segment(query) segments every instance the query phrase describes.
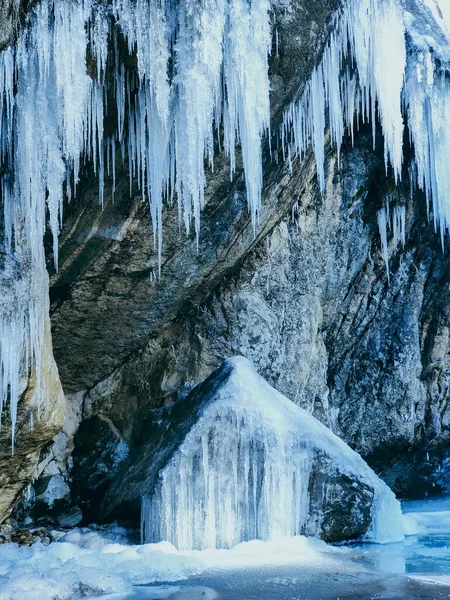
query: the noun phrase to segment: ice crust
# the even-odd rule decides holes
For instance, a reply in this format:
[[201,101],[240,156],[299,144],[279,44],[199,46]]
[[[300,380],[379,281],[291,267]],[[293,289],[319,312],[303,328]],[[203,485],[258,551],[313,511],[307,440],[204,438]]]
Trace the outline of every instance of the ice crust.
[[391,490],[380,480],[359,455],[311,415],[280,394],[259,376],[250,362],[241,356],[226,360],[232,372],[161,473],[155,492],[142,501],[142,537],[146,542],[168,541],[181,550],[216,548],[231,548],[240,542],[256,539],[268,540],[300,535],[309,516],[309,490],[310,474],[317,454],[328,456],[337,471],[348,475],[353,481],[369,485],[375,490],[371,529],[366,537],[379,543],[403,540],[403,529],[400,505]]
[[[48,222],[52,233],[55,265],[58,260],[58,235],[61,224],[63,195],[75,196],[81,169],[90,162],[99,178],[99,203],[104,203],[106,172],[112,173],[114,198],[116,153],[129,162],[130,186],[136,177],[142,194],[150,203],[155,246],[161,265],[163,200],[178,201],[179,219],[188,232],[193,222],[198,240],[201,210],[205,202],[205,157],[213,169],[215,135],[230,158],[230,177],[235,171],[237,144],[241,148],[248,202],[255,229],[261,208],[262,172],[261,138],[270,128],[268,61],[271,46],[270,9],[280,0],[181,0],[117,0],[105,4],[90,0],[40,0],[29,13],[27,23],[16,44],[0,52],[0,185],[3,208],[5,261],[1,277],[8,281],[16,264],[28,277],[24,292],[21,280],[11,289],[0,317],[0,408],[9,396],[13,435],[22,380],[33,370],[37,378],[36,411],[45,392],[40,365],[48,303],[43,237]],[[377,116],[382,126],[386,167],[397,181],[406,176],[403,161],[404,120],[406,116],[415,159],[407,175],[426,193],[430,216],[443,238],[450,225],[449,129],[450,113],[450,23],[448,0],[346,0],[334,18],[334,26],[322,58],[297,100],[287,108],[278,144],[291,163],[296,154],[302,159],[311,144],[316,157],[319,187],[325,189],[325,144],[329,138],[339,153],[346,128],[353,137],[360,122],[372,121],[374,136]],[[118,124],[113,134],[105,138],[104,117],[110,110],[105,99],[114,98]],[[120,52],[120,35],[125,37],[129,52],[137,52],[137,74]],[[106,77],[108,67],[114,76]]]

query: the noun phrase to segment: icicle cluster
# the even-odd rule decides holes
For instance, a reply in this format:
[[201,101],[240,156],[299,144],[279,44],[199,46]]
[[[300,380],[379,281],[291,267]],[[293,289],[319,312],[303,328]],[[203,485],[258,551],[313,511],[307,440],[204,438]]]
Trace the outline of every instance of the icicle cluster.
[[12,425],[12,439],[13,447],[21,378],[33,371],[36,381],[36,401],[39,414],[41,392],[46,386],[41,377],[41,363],[48,312],[48,277],[45,265],[43,238],[46,227],[46,209],[53,235],[55,261],[57,261],[58,236],[63,194],[62,184],[65,176],[66,168],[70,168],[81,152],[79,129],[84,123],[79,113],[85,109],[90,88],[90,80],[79,64],[84,64],[86,47],[85,16],[77,5],[62,3],[54,7],[54,26],[49,28],[51,5],[44,2],[36,7],[33,17],[33,26],[26,29],[14,48],[5,50],[0,56],[0,105],[1,191],[4,214],[3,246],[6,265],[15,263],[19,265],[14,276],[8,268],[3,270],[2,276],[10,286],[3,308],[0,343],[0,404],[4,404],[9,393]]
[[[281,131],[281,143],[285,155],[290,161],[294,153],[302,158],[311,143],[316,157],[319,186],[323,192],[325,184],[324,161],[325,132],[329,129],[331,142],[339,153],[346,128],[354,139],[355,128],[362,122],[371,122],[374,142],[377,117],[382,126],[386,171],[390,169],[397,183],[403,175],[403,142],[406,118],[415,156],[412,185],[417,185],[424,190],[431,206],[435,228],[439,228],[442,236],[450,229],[450,179],[447,158],[450,154],[450,135],[448,125],[450,121],[450,17],[447,0],[412,0],[405,5],[399,0],[348,0],[336,17],[335,26],[320,63],[315,69],[300,98],[286,110]],[[381,230],[386,216],[380,213]]]
[[[124,129],[126,104],[128,108],[128,158],[130,162],[130,178],[136,176],[150,200],[153,226],[160,245],[157,253],[161,254],[161,222],[162,196],[176,194],[180,215],[188,232],[193,219],[198,240],[201,210],[204,205],[205,175],[205,157],[212,168],[214,161],[214,124],[217,131],[223,123],[225,152],[230,156],[232,178],[235,168],[235,145],[241,143],[248,202],[254,227],[260,210],[262,181],[261,137],[269,125],[269,88],[267,59],[270,47],[269,0],[244,0],[200,2],[187,0],[178,4],[171,2],[162,3],[158,0],[117,0],[114,10],[118,24],[128,41],[129,51],[137,50],[138,82],[133,84],[130,76],[121,66],[116,73],[116,96],[119,115],[118,138],[121,143]],[[174,60],[173,73],[169,80],[169,62]],[[129,103],[130,95],[136,93],[134,106]]]
[[[230,157],[233,176],[236,144],[241,143],[249,205],[255,227],[260,206],[262,181],[261,138],[269,124],[269,88],[267,59],[270,47],[269,0],[214,0],[206,2],[194,0],[117,0],[111,5],[102,5],[90,0],[43,0],[30,12],[28,25],[14,47],[0,53],[0,180],[4,219],[4,246],[8,262],[21,261],[20,275],[30,274],[26,290],[12,290],[9,312],[5,304],[0,323],[0,407],[11,397],[12,428],[14,433],[21,376],[34,370],[39,380],[44,324],[48,314],[48,283],[43,246],[47,218],[52,233],[55,267],[58,261],[58,235],[62,218],[63,191],[70,197],[75,193],[82,165],[89,160],[99,178],[99,201],[103,206],[105,170],[112,173],[114,196],[116,145],[120,147],[123,160],[128,157],[131,187],[134,176],[149,203],[160,263],[162,238],[161,228],[163,199],[176,193],[180,217],[188,232],[193,219],[198,240],[201,209],[204,205],[205,157],[213,167],[214,131],[223,127],[225,149]],[[105,139],[104,125],[111,78],[106,71],[112,69],[117,113],[116,132]],[[121,36],[125,37],[130,55],[137,52],[137,73],[122,62],[120,52]],[[7,282],[12,270],[5,266],[3,276]]]
[[323,192],[325,183],[324,161],[325,132],[329,127],[331,140],[339,155],[346,127],[354,135],[355,121],[371,122],[375,136],[376,110],[383,126],[386,166],[391,163],[396,181],[401,177],[403,149],[403,120],[401,108],[401,92],[403,85],[406,60],[405,32],[402,6],[398,0],[348,0],[337,15],[334,30],[325,49],[322,61],[314,70],[312,76],[299,100],[290,105],[285,114],[281,135],[284,148],[303,157],[311,142],[316,156],[319,185]]
[[230,548],[242,541],[300,535],[309,513],[308,489],[310,469],[310,456],[300,442],[284,431],[270,426],[256,411],[232,406],[206,412],[201,426],[196,426],[189,434],[181,449],[163,472],[155,494],[151,497],[144,497],[142,503],[143,536],[146,542],[167,540],[181,550],[215,548]]

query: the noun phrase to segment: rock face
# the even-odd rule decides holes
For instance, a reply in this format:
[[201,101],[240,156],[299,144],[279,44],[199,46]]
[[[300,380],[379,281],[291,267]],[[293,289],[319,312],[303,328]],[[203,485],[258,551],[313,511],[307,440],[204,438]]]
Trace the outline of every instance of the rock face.
[[12,510],[22,498],[28,485],[42,473],[41,456],[42,451],[53,441],[63,425],[65,410],[65,400],[52,352],[50,332],[50,325],[48,322],[41,361],[42,375],[47,381],[46,389],[47,393],[42,399],[40,410],[40,419],[37,418],[35,394],[36,381],[34,375],[23,381],[23,393],[19,406],[16,429],[16,439],[12,456],[10,417],[6,409],[3,414],[0,441],[0,522],[4,521],[10,514]]
[[148,439],[141,442],[138,452],[129,456],[113,481],[103,500],[100,517],[124,519],[130,509],[139,508],[143,496],[143,529],[146,541],[169,540],[180,549],[227,548],[245,540],[304,534],[317,536],[330,542],[356,538],[367,532],[379,512],[389,516],[389,523],[378,522],[374,536],[386,541],[385,534],[402,536],[400,507],[393,494],[356,453],[313,417],[277,392],[260,377],[247,359],[236,357],[228,360],[185,398],[168,407],[155,411]]
[[[9,462],[8,431],[1,430],[2,490],[3,518],[35,468],[23,467],[32,455],[31,464],[45,465],[43,487],[38,481],[36,493],[42,499],[52,477],[61,475],[69,492],[64,503],[82,507],[86,522],[97,517],[104,495],[127,456],[138,456],[149,437],[161,435],[152,412],[186,396],[229,356],[245,355],[270,384],[317,418],[360,453],[400,496],[417,497],[450,489],[450,410],[449,397],[450,265],[431,224],[427,224],[425,198],[404,187],[395,188],[385,173],[380,132],[374,153],[371,132],[361,126],[354,144],[343,148],[340,164],[327,147],[326,192],[320,195],[311,155],[302,162],[271,161],[268,146],[264,149],[263,210],[255,237],[247,212],[242,167],[230,184],[228,161],[219,157],[209,178],[199,246],[179,232],[174,208],[165,212],[162,277],[158,282],[153,276],[157,269],[148,211],[136,188],[129,199],[127,170],[117,163],[115,204],[108,195],[108,178],[103,212],[98,205],[97,185],[89,175],[79,183],[78,198],[65,208],[65,220],[60,239],[60,269],[52,275],[50,293],[53,348],[71,417],[49,451],[38,457],[62,426],[62,411],[57,407],[42,436],[19,433],[17,463]],[[270,63],[274,133],[288,102],[304,84],[320,56],[337,1],[296,0],[275,15],[279,37],[279,55],[274,52]],[[390,246],[390,285],[387,278],[377,225],[377,212],[386,200],[407,205],[405,248]],[[10,3],[0,0],[0,46],[12,37]],[[57,392],[48,406],[62,407],[59,384],[55,381]]]
[[17,13],[18,3],[13,0],[0,0],[0,51],[4,49],[11,41],[15,32],[15,28],[17,23]]

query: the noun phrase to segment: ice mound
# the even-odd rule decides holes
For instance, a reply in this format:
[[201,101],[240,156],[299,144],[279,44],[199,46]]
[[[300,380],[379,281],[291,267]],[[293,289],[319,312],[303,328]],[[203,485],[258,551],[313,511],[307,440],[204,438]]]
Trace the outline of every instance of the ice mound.
[[215,548],[231,548],[239,543],[254,539],[268,540],[299,535],[313,535],[328,541],[352,539],[362,536],[380,542],[398,541],[404,538],[400,506],[391,490],[380,480],[359,455],[311,415],[280,394],[260,377],[247,359],[236,357],[228,360],[185,399],[155,414],[155,430],[140,457],[126,468],[121,481],[113,485],[104,502],[106,514],[142,496],[142,539],[147,542],[168,541],[180,550]]

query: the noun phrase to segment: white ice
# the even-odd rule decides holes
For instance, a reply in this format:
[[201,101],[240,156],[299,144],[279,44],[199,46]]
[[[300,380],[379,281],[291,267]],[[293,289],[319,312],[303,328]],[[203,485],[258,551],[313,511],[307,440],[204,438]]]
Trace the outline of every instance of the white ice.
[[[241,356],[226,360],[231,373],[188,434],[180,447],[160,474],[160,481],[154,494],[143,498],[142,511],[143,538],[147,541],[167,540],[181,550],[216,548],[231,548],[240,542],[255,539],[269,540],[303,534],[309,515],[309,483],[311,470],[317,453],[326,455],[339,471],[358,481],[373,486],[375,493],[370,538],[380,542],[389,542],[403,539],[400,505],[391,491],[353,450],[311,415],[280,394],[259,376],[250,362]],[[317,514],[312,531],[306,530],[313,535],[319,533],[321,515]]]
[[347,553],[346,549],[333,548],[318,540],[300,537],[267,542],[255,541],[240,544],[231,550],[218,550],[179,552],[169,543],[138,545],[127,545],[124,539],[124,531],[116,527],[105,535],[87,530],[75,530],[61,537],[59,541],[46,547],[39,543],[29,547],[20,547],[15,544],[0,545],[0,600],[68,600],[82,589],[92,590],[91,594],[131,592],[134,586],[162,582],[178,582],[212,569],[276,565],[301,565],[308,568],[339,568],[339,559]]

